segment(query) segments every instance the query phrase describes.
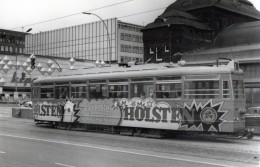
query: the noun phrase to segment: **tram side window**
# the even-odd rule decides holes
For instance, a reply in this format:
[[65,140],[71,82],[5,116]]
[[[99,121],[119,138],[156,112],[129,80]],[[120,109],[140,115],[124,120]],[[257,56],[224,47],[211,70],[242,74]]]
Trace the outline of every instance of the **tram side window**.
[[41,87],[41,94],[40,92],[41,98],[54,98],[54,96],[53,87]]
[[161,77],[157,77],[156,82],[156,98],[181,98],[182,94],[182,83],[181,76],[159,76]]
[[70,97],[69,94],[69,86],[56,86],[55,89],[55,99],[66,99]]
[[181,83],[162,83],[160,84],[156,84],[156,98],[181,98],[182,94],[182,90]]
[[236,99],[243,99],[244,97],[244,85],[242,80],[234,80],[232,81],[233,85],[234,97]]
[[40,87],[34,87],[33,92],[33,98],[39,98],[40,96]]
[[200,99],[218,98],[219,98],[219,81],[217,80],[211,80],[207,81],[185,81],[185,85],[184,83],[185,89],[184,87],[185,93],[185,97],[191,99],[195,99],[193,98]]
[[106,98],[107,96],[107,85],[105,84],[93,84],[92,86],[92,84],[89,86],[90,90],[89,88],[90,94],[90,98],[98,98],[96,99],[101,98]]
[[222,95],[223,93],[223,98],[230,98],[230,93],[229,86],[229,82],[227,81],[223,81],[223,90]]
[[144,98],[153,97],[154,95],[154,89],[153,82],[153,78],[135,78],[131,79],[131,88],[130,97],[132,98],[137,97]]
[[87,86],[85,85],[72,85],[71,88],[71,97],[74,98],[86,98],[87,96]]
[[109,97],[112,98],[128,98],[128,80],[113,80],[109,81]]

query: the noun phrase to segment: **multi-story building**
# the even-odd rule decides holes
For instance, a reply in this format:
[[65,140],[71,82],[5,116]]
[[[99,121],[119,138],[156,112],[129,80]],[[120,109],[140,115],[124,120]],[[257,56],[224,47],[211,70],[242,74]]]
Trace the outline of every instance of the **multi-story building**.
[[247,0],[176,0],[175,2],[168,6],[164,12],[153,22],[145,26],[143,30],[142,30],[144,38],[144,61],[156,62],[160,61],[167,62],[176,60],[176,53],[180,52],[180,53],[202,49],[210,46],[218,34],[226,28],[234,24],[260,20],[260,12],[256,10],[252,3]]
[[12,55],[15,54],[23,53],[25,45],[25,35],[28,33],[26,33],[15,31],[0,29],[0,54]]
[[140,32],[142,27],[141,26],[137,26],[133,24],[126,23],[119,21],[118,24],[118,62],[120,63],[124,63],[132,61],[141,62],[143,62],[143,37],[141,32]]
[[58,29],[39,33],[33,34],[26,36],[25,53],[29,54],[33,53],[37,55],[45,56],[49,56],[55,58],[74,58],[78,60],[90,61],[94,61],[98,60],[102,61],[115,63],[122,62],[134,61],[143,62],[143,50],[142,35],[141,30],[142,26],[122,22],[115,18],[112,19],[104,20],[104,22],[100,21]]

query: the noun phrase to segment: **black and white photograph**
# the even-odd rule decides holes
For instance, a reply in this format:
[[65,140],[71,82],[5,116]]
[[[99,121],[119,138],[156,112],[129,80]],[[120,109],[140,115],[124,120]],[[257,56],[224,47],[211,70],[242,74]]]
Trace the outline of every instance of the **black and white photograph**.
[[260,167],[260,0],[254,0],[0,0],[0,152],[0,167]]

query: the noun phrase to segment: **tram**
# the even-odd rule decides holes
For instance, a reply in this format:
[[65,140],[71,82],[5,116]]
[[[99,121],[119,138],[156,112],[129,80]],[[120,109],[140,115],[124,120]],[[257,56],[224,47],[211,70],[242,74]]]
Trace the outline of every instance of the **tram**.
[[34,117],[36,124],[45,123],[49,123],[55,126],[71,127],[81,129],[94,131],[107,131],[124,135],[129,135],[153,137],[163,137],[169,134],[193,132],[201,134],[209,134],[245,136],[252,138],[253,135],[250,129],[245,129],[245,122],[244,118],[245,108],[244,78],[243,71],[239,69],[239,64],[231,60],[225,65],[221,65],[217,60],[217,65],[211,66],[184,66],[180,64],[156,64],[136,65],[125,67],[108,67],[76,70],[72,70],[61,73],[54,77],[40,78],[34,81],[32,91]]

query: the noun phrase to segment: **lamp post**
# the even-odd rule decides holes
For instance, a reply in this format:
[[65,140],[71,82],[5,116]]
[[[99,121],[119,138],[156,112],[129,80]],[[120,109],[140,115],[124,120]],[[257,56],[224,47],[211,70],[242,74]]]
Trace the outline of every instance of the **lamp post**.
[[[15,91],[14,95],[15,94],[18,96],[18,91],[17,88],[18,90],[17,85],[17,75],[18,65],[17,66],[18,62],[17,58],[18,60],[17,53],[15,53],[16,57],[16,61],[15,68],[16,72],[14,73],[16,74],[15,79]],[[29,28],[26,32],[27,33],[29,33],[32,29],[33,28]],[[22,29],[23,31],[23,26]],[[17,98],[18,98],[19,97],[17,97]],[[16,103],[17,105],[17,102]]]
[[[106,24],[103,19],[99,16],[93,13],[83,12],[81,13],[89,15],[94,15],[100,19],[105,27],[107,32],[107,36],[109,44],[109,64],[111,67],[111,55],[112,57],[111,53],[112,55],[112,50],[111,46],[109,33],[108,28]],[[103,65],[103,60],[102,63]]]

